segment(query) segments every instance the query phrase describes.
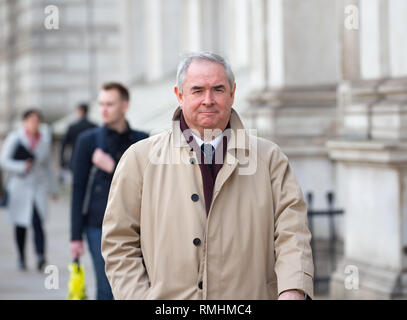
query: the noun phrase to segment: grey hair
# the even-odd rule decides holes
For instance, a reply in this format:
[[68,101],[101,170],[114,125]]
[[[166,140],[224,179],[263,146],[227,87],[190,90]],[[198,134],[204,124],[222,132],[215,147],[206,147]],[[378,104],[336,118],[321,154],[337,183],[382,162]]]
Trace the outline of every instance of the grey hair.
[[217,63],[223,66],[225,70],[229,84],[231,89],[233,89],[235,83],[235,79],[234,74],[228,62],[224,58],[217,54],[210,52],[195,52],[186,54],[178,65],[176,79],[176,85],[181,93],[182,92],[187,70],[191,63],[195,60],[203,60],[212,62]]

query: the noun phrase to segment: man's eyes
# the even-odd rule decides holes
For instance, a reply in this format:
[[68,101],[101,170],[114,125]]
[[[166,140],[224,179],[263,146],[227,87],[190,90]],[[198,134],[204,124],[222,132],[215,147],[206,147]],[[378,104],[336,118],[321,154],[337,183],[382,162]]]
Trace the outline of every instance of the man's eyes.
[[[202,89],[196,89],[191,92],[194,94],[199,94],[204,92],[204,90]],[[222,93],[225,91],[224,88],[220,87],[222,88],[213,88],[213,91],[217,92]]]

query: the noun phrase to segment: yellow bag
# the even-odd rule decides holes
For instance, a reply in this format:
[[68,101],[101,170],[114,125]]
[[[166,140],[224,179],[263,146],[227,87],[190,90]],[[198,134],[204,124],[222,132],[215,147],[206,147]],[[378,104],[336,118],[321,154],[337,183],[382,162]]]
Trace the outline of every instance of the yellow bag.
[[79,259],[75,259],[69,266],[70,274],[70,279],[68,285],[68,300],[86,300],[87,296],[86,297],[85,274],[84,266],[80,264]]

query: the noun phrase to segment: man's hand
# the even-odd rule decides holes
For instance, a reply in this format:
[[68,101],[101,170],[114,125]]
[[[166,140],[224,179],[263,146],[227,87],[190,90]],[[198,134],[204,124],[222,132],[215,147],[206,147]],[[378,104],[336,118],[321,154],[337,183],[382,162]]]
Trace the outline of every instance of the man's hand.
[[95,166],[104,171],[108,173],[112,173],[114,169],[115,165],[115,162],[110,155],[104,152],[99,148],[96,148],[92,156],[92,162]]
[[71,244],[70,248],[72,256],[74,259],[78,258],[84,254],[85,253],[84,244],[83,246],[83,241],[79,240],[75,240],[71,242]]
[[279,296],[278,300],[305,300],[305,297],[304,292],[294,289],[293,290],[289,290],[282,292]]

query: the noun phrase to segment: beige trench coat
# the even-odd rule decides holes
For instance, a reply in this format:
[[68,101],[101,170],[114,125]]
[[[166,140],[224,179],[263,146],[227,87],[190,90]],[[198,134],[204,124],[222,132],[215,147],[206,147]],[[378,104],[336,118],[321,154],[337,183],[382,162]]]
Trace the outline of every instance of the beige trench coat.
[[[205,207],[201,173],[198,163],[190,163],[190,158],[198,159],[181,133],[179,124],[180,108],[174,114],[172,129],[138,142],[130,147],[120,160],[113,178],[103,224],[102,243],[102,253],[106,263],[106,273],[116,299],[276,299],[281,292],[290,289],[300,289],[313,298],[313,265],[310,244],[311,235],[307,226],[306,205],[299,185],[286,157],[275,143],[246,134],[233,134],[238,129],[243,129],[242,121],[233,109],[230,121],[232,132],[228,145],[224,163],[216,179],[211,207],[207,218]],[[198,202],[191,199],[193,194],[200,196]]]

